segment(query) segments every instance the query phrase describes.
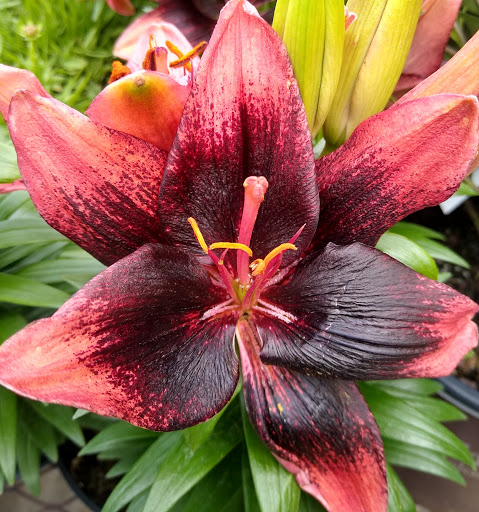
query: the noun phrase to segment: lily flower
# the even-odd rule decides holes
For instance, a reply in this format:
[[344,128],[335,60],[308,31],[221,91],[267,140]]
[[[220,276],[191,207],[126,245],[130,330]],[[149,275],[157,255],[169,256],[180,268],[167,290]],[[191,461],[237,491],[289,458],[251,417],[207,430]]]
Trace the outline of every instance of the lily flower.
[[438,69],[442,62],[445,48],[461,5],[462,0],[423,0],[419,19],[409,53],[403,71],[394,91],[402,91],[411,89]]
[[[116,60],[113,64],[113,70],[109,85],[94,99],[87,112],[90,119],[104,126],[136,136],[166,151],[170,148],[176,134],[185,102],[191,90],[193,73],[199,62],[198,56],[207,43],[200,43],[194,49],[185,37],[175,26],[168,23],[157,23],[150,26],[148,31],[136,40],[135,44],[131,41],[131,55],[126,67]],[[11,99],[17,91],[24,89],[37,93],[45,97],[51,97],[31,71],[0,65],[0,112],[6,120]]]
[[22,175],[36,207],[48,222],[110,267],[93,279],[50,318],[32,323],[0,346],[0,383],[26,397],[71,405],[123,419],[146,428],[167,431],[189,427],[210,418],[229,402],[238,382],[240,367],[234,344],[239,347],[247,412],[259,436],[283,465],[294,474],[300,486],[321,501],[329,512],[386,512],[387,498],[384,453],[378,428],[354,380],[447,375],[464,353],[477,343],[477,328],[471,320],[479,306],[447,286],[427,279],[371,247],[392,224],[413,211],[441,202],[459,186],[478,144],[478,99],[459,95],[438,95],[406,103],[364,121],[340,149],[315,163],[306,114],[285,47],[273,30],[246,0],[231,0],[224,8],[200,65],[170,153],[125,133],[103,127],[53,99],[25,91],[17,92],[10,103],[8,123]]

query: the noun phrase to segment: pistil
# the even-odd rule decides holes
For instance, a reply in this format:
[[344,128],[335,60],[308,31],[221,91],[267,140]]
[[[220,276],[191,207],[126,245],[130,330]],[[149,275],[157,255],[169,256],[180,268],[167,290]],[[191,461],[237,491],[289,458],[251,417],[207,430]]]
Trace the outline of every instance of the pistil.
[[[254,226],[260,205],[264,199],[268,186],[267,179],[263,177],[249,176],[244,182],[245,197],[242,217],[240,227],[238,242],[249,247]],[[242,251],[238,251],[237,256],[237,271],[240,284],[245,286],[250,283],[249,264],[249,255]]]

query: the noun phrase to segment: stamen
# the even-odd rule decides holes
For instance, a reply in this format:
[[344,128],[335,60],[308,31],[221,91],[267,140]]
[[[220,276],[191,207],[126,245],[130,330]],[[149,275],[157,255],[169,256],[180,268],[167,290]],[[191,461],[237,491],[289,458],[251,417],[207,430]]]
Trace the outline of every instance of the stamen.
[[255,276],[264,272],[268,266],[271,261],[277,256],[283,252],[287,250],[297,250],[296,246],[291,243],[285,243],[280,245],[274,249],[266,256],[264,260],[259,260],[258,264],[253,271],[252,275]]
[[247,246],[243,244],[239,243],[220,242],[216,242],[209,246],[210,250],[223,248],[221,249],[235,249],[243,251],[249,255],[251,257],[253,253],[251,249]]
[[[202,41],[192,49],[192,50],[185,54],[180,56],[178,60],[174,61],[169,64],[171,68],[176,68],[185,66],[188,71],[191,71],[191,60],[199,55],[203,52],[207,45],[207,41]],[[172,49],[171,51],[178,56]],[[174,48],[179,51],[176,47]]]
[[[146,53],[145,58],[142,64],[143,69],[153,71],[157,71],[165,74],[169,74],[167,62],[167,49],[160,47],[154,47],[149,49]],[[150,45],[153,43],[150,37]]]
[[194,218],[191,217],[187,219],[191,226],[194,232],[196,238],[201,247],[206,254],[208,254],[209,250],[207,245],[202,234],[196,221]]
[[[245,195],[243,211],[239,233],[238,242],[243,244],[249,246],[254,226],[260,205],[263,200],[268,187],[268,182],[264,177],[250,176],[244,182]],[[241,284],[245,285],[249,283],[249,261],[244,253],[239,252],[237,256],[237,268],[239,280]]]
[[113,61],[112,64],[112,71],[108,83],[110,84],[130,74],[131,74],[131,69],[124,65],[119,61]]
[[166,39],[165,43],[169,51],[176,55],[179,58],[183,57],[183,52],[176,47],[171,41],[167,40]]

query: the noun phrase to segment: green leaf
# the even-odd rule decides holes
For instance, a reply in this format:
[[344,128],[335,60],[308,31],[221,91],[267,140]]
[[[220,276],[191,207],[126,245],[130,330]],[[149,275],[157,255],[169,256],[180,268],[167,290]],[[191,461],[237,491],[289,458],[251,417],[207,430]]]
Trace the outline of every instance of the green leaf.
[[0,221],[0,248],[4,248],[16,246],[27,245],[38,243],[47,243],[61,241],[66,241],[67,239],[48,225],[43,219],[35,217],[27,217],[29,218],[12,219]]
[[323,506],[314,498],[309,494],[302,492],[299,507],[297,512],[326,512]]
[[70,298],[70,295],[56,288],[14,275],[0,273],[0,301],[21,305],[59,308],[64,302]]
[[416,507],[412,498],[402,482],[396,473],[388,463],[387,465],[388,497],[388,512],[416,512]]
[[464,479],[458,470],[442,455],[434,451],[404,442],[383,437],[386,459],[389,463],[397,466],[406,467],[416,470],[425,472],[446,478],[462,485],[466,485]]
[[404,236],[394,233],[386,232],[381,237],[376,245],[376,248],[419,273],[431,279],[437,279],[438,271],[435,262],[427,252],[417,244]]
[[23,268],[15,275],[48,284],[61,282],[65,276],[73,277],[85,275],[93,276],[101,272],[106,268],[104,265],[92,258],[90,261],[84,258],[79,259],[65,258],[66,259],[59,258],[52,260],[42,261]]
[[145,439],[156,438],[161,434],[152,431],[137,427],[123,421],[119,421],[109,426],[92,438],[79,452],[80,456],[98,453],[108,450],[119,450],[126,443],[134,443]]
[[181,512],[244,512],[241,473],[241,447],[237,447],[221,462],[206,475],[193,489],[189,494],[187,499],[182,503]]
[[5,482],[5,478],[0,467],[0,495],[3,494]]
[[463,181],[454,195],[459,196],[466,196],[471,197],[478,196],[479,192],[474,188],[466,181]]
[[209,437],[196,450],[192,450],[182,439],[178,441],[174,449],[169,452],[157,475],[149,495],[144,512],[166,512],[229,453],[242,439],[241,429],[236,420],[238,412],[236,407],[229,407]]
[[379,426],[382,436],[388,438],[435,451],[442,455],[453,457],[474,468],[474,460],[468,449],[454,434],[441,424],[415,408],[406,401],[392,396],[373,385],[360,382],[360,388]]
[[41,416],[53,425],[58,430],[71,440],[71,441],[79,446],[83,446],[85,442],[82,430],[77,422],[72,419],[74,411],[72,408],[53,404],[46,404],[39,402],[31,401],[29,405]]
[[241,464],[242,471],[243,493],[244,504],[245,508],[245,512],[261,512],[260,506],[258,500],[255,489],[252,475],[249,460],[249,458],[246,446],[243,446]]
[[15,480],[16,458],[17,419],[17,396],[13,393],[0,385],[0,467],[3,474],[10,485],[13,485]]
[[183,436],[182,432],[170,432],[161,434],[160,436],[134,465],[122,479],[110,495],[103,507],[102,512],[116,512],[142,493],[152,485],[160,467],[171,449],[176,446]]
[[395,390],[404,390],[419,395],[428,396],[436,394],[443,389],[443,385],[436,380],[423,378],[417,378],[413,379],[402,379],[378,381],[369,381],[370,385]]
[[19,429],[17,439],[17,456],[19,469],[21,476],[29,490],[36,496],[39,496],[40,492],[40,451],[37,447],[24,427],[25,426],[22,421],[19,425]]
[[9,194],[4,195],[0,197],[0,221],[5,220],[24,204],[31,202],[28,192],[24,191],[16,191]]
[[26,320],[20,314],[11,312],[5,313],[0,313],[0,344],[21,329],[26,325]]
[[469,264],[466,260],[449,248],[434,240],[424,239],[415,239],[416,243],[422,247],[432,258],[442,261],[451,263],[462,267],[467,269],[471,268]]
[[392,233],[398,234],[410,239],[414,240],[418,238],[445,240],[446,238],[444,235],[436,231],[418,224],[402,221],[396,224],[388,230],[391,234]]
[[35,410],[30,405],[32,401],[24,399],[20,401],[19,414],[19,420],[23,422],[25,430],[30,436],[37,448],[41,451],[53,462],[57,462],[58,458],[57,440],[54,429],[50,424],[37,414]]
[[262,442],[254,430],[243,405],[242,410],[243,425],[249,458],[250,465],[257,496],[260,506],[262,512],[294,512],[298,510],[301,491],[295,480],[293,475],[284,469],[274,457],[268,449]]

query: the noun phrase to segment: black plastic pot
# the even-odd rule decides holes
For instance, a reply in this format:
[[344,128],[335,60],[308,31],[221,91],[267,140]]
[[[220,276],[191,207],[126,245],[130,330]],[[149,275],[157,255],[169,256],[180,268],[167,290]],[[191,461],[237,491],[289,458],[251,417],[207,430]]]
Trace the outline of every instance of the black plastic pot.
[[445,388],[438,394],[443,398],[451,403],[469,415],[479,419],[479,391],[471,387],[454,377],[450,376],[448,377],[440,378],[438,379]]

